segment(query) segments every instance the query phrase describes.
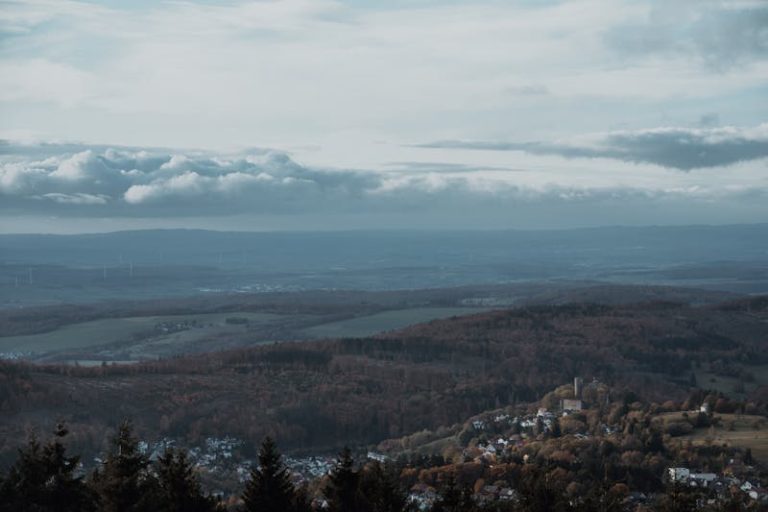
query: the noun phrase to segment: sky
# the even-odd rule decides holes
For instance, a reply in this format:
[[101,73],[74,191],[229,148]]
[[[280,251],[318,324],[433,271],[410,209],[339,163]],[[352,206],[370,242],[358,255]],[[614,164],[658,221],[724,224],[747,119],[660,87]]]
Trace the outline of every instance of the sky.
[[768,222],[768,2],[757,0],[569,0],[565,1],[401,0],[116,1],[0,0],[0,233],[37,232],[68,233],[175,227],[248,230],[424,229],[542,229],[610,225],[722,224]]

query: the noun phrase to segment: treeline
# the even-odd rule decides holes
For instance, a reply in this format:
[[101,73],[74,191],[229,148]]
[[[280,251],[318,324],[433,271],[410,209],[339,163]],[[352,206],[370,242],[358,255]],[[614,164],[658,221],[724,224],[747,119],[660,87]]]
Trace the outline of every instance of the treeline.
[[43,444],[34,436],[19,450],[17,459],[5,475],[0,475],[0,512],[20,512],[24,511],[91,512],[157,511],[162,512],[213,512],[222,509],[217,499],[203,492],[198,478],[184,451],[169,449],[153,463],[140,450],[129,423],[124,423],[112,441],[111,449],[99,467],[89,474],[85,474],[79,457],[67,455],[64,440],[69,431],[62,424],[58,425],[51,440]]
[[[33,437],[19,452],[18,458],[6,474],[0,475],[0,512],[310,512],[320,510],[331,512],[587,512],[622,512],[632,509],[627,502],[628,487],[621,479],[609,478],[607,470],[601,478],[599,464],[593,468],[593,485],[580,487],[565,476],[563,468],[551,461],[522,464],[514,494],[506,499],[486,500],[478,491],[484,484],[462,482],[461,472],[456,466],[430,467],[443,461],[423,459],[424,467],[391,463],[370,462],[358,467],[348,448],[342,450],[330,474],[296,486],[274,442],[268,437],[261,444],[257,464],[252,467],[242,494],[234,497],[212,496],[203,490],[194,467],[183,450],[168,449],[154,463],[141,453],[130,423],[123,423],[113,440],[111,449],[97,468],[86,475],[77,456],[67,455],[63,440],[69,434],[63,425],[58,426],[52,439],[43,444]],[[652,503],[641,510],[665,512],[705,510],[712,512],[751,510],[738,492],[728,499],[702,506],[704,494],[695,489],[668,484]],[[406,489],[414,469],[440,476],[434,485],[439,491],[425,500],[413,499]]]
[[415,510],[408,505],[405,491],[399,483],[399,475],[392,466],[372,465],[357,470],[349,448],[342,451],[332,472],[311,488],[307,485],[296,486],[271,438],[264,439],[258,454],[258,463],[252,467],[242,495],[233,497],[213,496],[203,491],[196,471],[183,450],[168,449],[153,463],[141,452],[130,423],[122,424],[112,442],[111,450],[97,468],[87,474],[83,470],[79,457],[67,455],[64,440],[69,431],[62,424],[58,425],[51,440],[43,444],[33,436],[19,452],[17,460],[5,474],[0,474],[0,512],[221,512],[228,510],[243,512],[308,512],[321,509],[331,512],[401,512]]

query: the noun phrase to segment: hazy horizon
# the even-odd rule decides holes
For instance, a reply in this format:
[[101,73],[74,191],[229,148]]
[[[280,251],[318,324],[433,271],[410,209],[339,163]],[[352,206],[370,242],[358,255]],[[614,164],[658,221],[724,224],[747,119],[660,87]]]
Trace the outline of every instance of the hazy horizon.
[[109,235],[142,232],[172,231],[193,232],[197,231],[204,232],[239,234],[278,234],[283,233],[295,235],[308,234],[326,234],[405,233],[499,233],[548,233],[611,230],[673,229],[698,228],[759,227],[768,225],[768,222],[751,222],[753,223],[671,224],[611,224],[575,227],[523,228],[455,228],[451,227],[433,228],[408,227],[392,228],[385,227],[379,228],[359,228],[355,229],[343,228],[314,229],[310,230],[298,227],[294,229],[237,229],[197,227],[148,227],[90,231],[78,230],[74,232],[18,231],[4,229],[8,226],[0,226],[0,236],[67,236],[90,235]]

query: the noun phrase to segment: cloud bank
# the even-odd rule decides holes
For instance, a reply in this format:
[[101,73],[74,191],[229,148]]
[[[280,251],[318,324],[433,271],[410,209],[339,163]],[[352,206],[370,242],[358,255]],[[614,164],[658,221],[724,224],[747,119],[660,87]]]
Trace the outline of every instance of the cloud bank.
[[[65,219],[119,218],[172,226],[180,219],[208,218],[206,226],[234,227],[222,219],[233,217],[270,219],[266,228],[301,227],[337,229],[364,228],[438,227],[443,228],[560,227],[625,223],[674,223],[704,221],[715,211],[718,219],[737,222],[768,215],[768,190],[753,169],[744,170],[742,180],[728,181],[693,178],[693,174],[657,171],[654,178],[621,177],[618,170],[611,179],[586,181],[566,168],[551,173],[524,168],[444,163],[432,161],[398,162],[383,170],[331,169],[303,165],[284,152],[260,148],[231,154],[149,148],[93,146],[74,144],[19,144],[5,141],[0,146],[0,214],[5,218],[41,216]],[[666,131],[653,131],[640,135],[611,136],[606,140],[642,148],[657,137],[672,137]],[[492,149],[514,149],[518,146],[501,146],[457,143],[457,147]],[[714,134],[709,131],[705,143],[694,137],[698,144],[715,144]],[[567,156],[585,156],[582,150],[558,151]],[[720,137],[733,146],[733,136]],[[717,157],[730,163],[734,157]],[[248,220],[237,228],[249,228]],[[681,179],[665,180],[666,174]]]
[[754,128],[738,128],[730,127],[703,129],[675,128],[662,128],[634,131],[623,131],[585,137],[564,143],[529,142],[439,141],[417,145],[424,148],[444,148],[507,151],[521,151],[534,154],[555,155],[571,158],[607,158],[633,163],[646,163],[686,171],[704,168],[726,166],[741,162],[759,159],[768,157],[768,123]]
[[155,149],[90,147],[73,145],[16,145],[6,142],[0,170],[0,195],[3,199],[3,210],[17,208],[26,211],[87,212],[134,216],[155,215],[227,214],[238,212],[287,212],[338,201],[349,201],[363,194],[373,193],[384,185],[379,176],[353,171],[334,171],[310,169],[296,163],[286,153],[258,150],[240,155],[224,156],[198,152],[167,152]]

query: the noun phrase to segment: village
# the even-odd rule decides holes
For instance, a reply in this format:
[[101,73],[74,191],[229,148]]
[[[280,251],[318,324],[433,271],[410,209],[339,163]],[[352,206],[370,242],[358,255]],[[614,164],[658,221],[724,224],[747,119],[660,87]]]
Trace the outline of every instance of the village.
[[[472,419],[468,425],[474,432],[476,443],[471,442],[461,451],[465,462],[474,462],[490,468],[525,451],[527,445],[548,436],[569,437],[578,441],[585,441],[595,437],[608,437],[620,435],[616,427],[601,423],[596,432],[590,432],[586,429],[565,433],[560,430],[561,419],[580,413],[588,407],[589,401],[584,399],[585,394],[595,399],[606,400],[608,395],[607,388],[595,380],[585,386],[581,378],[575,378],[573,388],[573,398],[562,398],[554,409],[540,407],[534,412],[516,416],[506,413],[486,415]],[[749,501],[763,507],[768,507],[768,490],[759,484],[761,475],[758,468],[743,461],[731,458],[722,470],[716,473],[687,467],[669,467],[660,478],[670,486],[682,486],[700,490],[705,497],[700,499],[699,506],[711,506],[725,502],[735,494],[741,493]],[[519,492],[509,486],[490,484],[474,489],[473,499],[479,503],[499,501],[515,501],[519,499]],[[419,482],[410,489],[409,500],[421,510],[428,510],[437,502],[439,495],[436,488]],[[651,505],[657,501],[659,494],[632,491],[627,494],[624,502],[626,510],[634,510],[639,505]],[[710,408],[705,404],[698,410],[690,413],[710,414]],[[534,463],[527,454],[522,457],[523,464]]]
[[[465,426],[467,442],[460,452],[461,463],[491,469],[510,460],[518,460],[524,465],[534,465],[538,462],[530,456],[528,448],[547,439],[586,443],[597,438],[618,439],[622,434],[616,426],[602,422],[590,429],[576,419],[583,416],[596,402],[607,403],[610,392],[608,387],[595,380],[586,385],[577,377],[569,397],[548,400],[550,407],[532,407],[526,412],[499,411],[482,414],[470,419]],[[659,477],[666,485],[701,490],[700,506],[713,505],[724,502],[736,493],[742,494],[745,500],[768,507],[768,491],[761,483],[760,469],[740,459],[730,458],[720,471],[681,465],[667,467]],[[200,445],[187,448],[188,458],[211,493],[223,499],[237,495],[249,478],[252,465],[257,463],[255,453],[246,449],[246,443],[241,439],[226,436],[204,438]],[[282,458],[295,486],[309,485],[331,473],[337,461],[336,454],[298,456],[289,454]],[[472,498],[476,503],[517,502],[520,498],[519,491],[507,483],[489,482],[473,486]],[[439,487],[419,480],[408,488],[407,499],[417,510],[428,511],[439,499]],[[176,439],[165,437],[152,442],[140,440],[137,448],[151,461],[156,461],[167,449],[181,447]],[[357,452],[356,460],[359,466],[370,462],[403,464],[403,459],[396,461],[394,454],[369,450]],[[624,498],[625,510],[634,510],[639,505],[650,505],[656,502],[660,494],[629,491]],[[703,404],[696,413],[709,414],[709,408]],[[93,459],[94,466],[104,462],[98,457]],[[582,425],[574,431],[572,425]]]

